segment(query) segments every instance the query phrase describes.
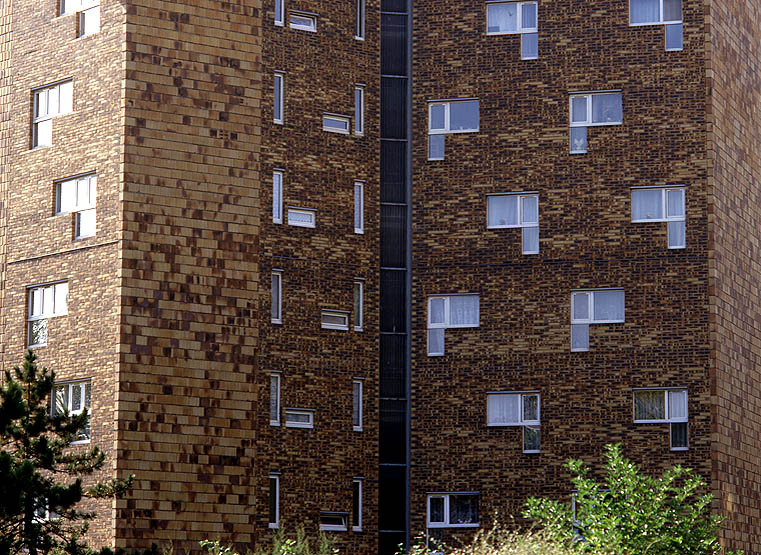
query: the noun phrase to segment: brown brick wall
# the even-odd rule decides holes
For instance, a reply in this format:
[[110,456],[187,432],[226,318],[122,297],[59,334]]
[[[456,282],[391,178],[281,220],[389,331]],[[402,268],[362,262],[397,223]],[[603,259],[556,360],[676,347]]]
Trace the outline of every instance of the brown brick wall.
[[117,503],[117,546],[143,546],[173,540],[175,548],[198,549],[198,541],[207,537],[250,546],[256,533],[253,507],[258,485],[259,462],[255,460],[255,419],[261,413],[262,395],[255,382],[259,305],[261,34],[261,9],[258,1],[214,3],[199,0],[163,1],[134,0],[127,3],[124,189],[122,218],[124,239],[120,268],[122,292],[118,408],[118,473],[138,475],[131,497]]
[[707,86],[712,95],[708,106],[710,138],[708,154],[713,173],[713,202],[710,212],[709,226],[711,317],[716,322],[712,354],[715,366],[711,384],[713,401],[712,486],[717,511],[727,517],[726,545],[752,554],[761,552],[761,533],[758,522],[761,506],[761,464],[758,457],[761,423],[758,408],[761,404],[761,364],[759,328],[758,323],[761,313],[758,285],[761,269],[757,252],[761,194],[758,185],[761,174],[761,159],[758,148],[761,119],[759,115],[760,33],[756,24],[761,14],[758,3],[736,0],[708,3],[708,36],[710,57],[707,66]]

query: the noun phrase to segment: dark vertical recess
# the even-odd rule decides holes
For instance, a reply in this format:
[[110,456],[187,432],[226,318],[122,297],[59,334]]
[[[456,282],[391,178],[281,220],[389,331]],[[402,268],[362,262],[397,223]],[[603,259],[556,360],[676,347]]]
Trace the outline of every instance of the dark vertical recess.
[[411,101],[411,0],[381,0],[381,86],[380,119],[381,137],[380,178],[381,214],[380,330],[379,377],[380,381],[379,472],[379,555],[394,555],[400,543],[409,546],[409,411],[411,247],[411,123],[410,119]]

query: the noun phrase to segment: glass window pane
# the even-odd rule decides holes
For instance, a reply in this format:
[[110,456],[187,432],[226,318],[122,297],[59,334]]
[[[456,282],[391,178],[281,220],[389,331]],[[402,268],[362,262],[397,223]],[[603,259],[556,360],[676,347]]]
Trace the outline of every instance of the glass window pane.
[[359,134],[363,133],[364,127],[363,128],[364,122],[363,106],[364,102],[364,90],[360,88],[355,88],[355,132]]
[[81,384],[76,384],[71,387],[72,398],[71,401],[71,407],[72,413],[79,413],[82,409],[82,389]]
[[432,104],[430,107],[430,115],[429,130],[443,130],[446,128],[445,123],[445,116],[446,106],[443,104]]
[[540,451],[540,426],[523,426],[523,452],[535,452]]
[[283,7],[282,9],[283,3],[282,5],[283,0],[275,0],[275,10],[274,19],[275,23],[282,23],[283,19],[282,12],[283,14]]
[[282,222],[282,174],[278,173],[273,173],[273,201],[272,212],[273,222],[280,223]]
[[619,290],[615,291],[598,291],[594,292],[594,321],[624,321],[624,292]]
[[54,312],[56,315],[67,314],[68,292],[68,282],[58,283],[60,284],[55,285],[55,301]]
[[43,311],[43,292],[42,288],[36,288],[31,291],[31,297],[30,316],[37,316],[42,315]]
[[327,130],[331,130],[348,133],[349,129],[349,124],[348,120],[335,118],[336,117],[323,117],[323,128]]
[[283,80],[281,75],[276,74],[274,77],[274,107],[273,105],[274,113],[274,120],[278,121],[282,121],[282,106]]
[[442,298],[431,298],[429,302],[429,308],[430,312],[429,317],[429,325],[446,325],[445,316],[445,309],[446,299]]
[[35,93],[35,118],[39,117],[43,117],[48,115],[48,90],[43,90]]
[[675,221],[673,222],[668,222],[668,247],[673,249],[676,248],[686,248],[686,236],[685,221]]
[[68,386],[55,386],[55,400],[54,413],[56,416],[64,414],[68,409]]
[[77,213],[76,215],[75,238],[81,238],[96,236],[96,209],[89,209]]
[[539,396],[534,394],[522,396],[523,404],[523,421],[539,421]]
[[34,146],[50,146],[52,143],[52,119],[48,119],[35,124],[35,137]]
[[479,298],[476,296],[452,296],[450,299],[450,320],[449,324],[453,326],[474,325],[478,325],[478,316]]
[[437,328],[428,330],[428,355],[444,355],[444,336],[445,328]]
[[538,196],[525,196],[521,198],[522,206],[522,210],[521,214],[522,218],[521,224],[531,224],[538,223]]
[[521,7],[521,28],[525,30],[537,29],[537,7],[536,3],[524,3]]
[[271,278],[271,316],[272,320],[281,320],[281,304],[280,306],[281,294],[280,288],[281,282],[281,276],[278,274],[273,274]]
[[487,33],[502,33],[517,32],[517,3],[500,3],[498,4],[487,4]]
[[478,523],[478,497],[474,495],[450,495],[450,515],[449,524],[461,524]]
[[30,322],[29,341],[29,345],[46,345],[48,336],[47,331],[47,319],[41,319]]
[[664,192],[660,189],[636,189],[632,191],[632,219],[636,220],[663,219],[662,193]]
[[661,390],[647,390],[643,391],[634,391],[634,420],[666,420],[665,399],[665,392]]
[[587,153],[587,127],[572,127],[570,130],[570,153]]
[[429,151],[428,160],[443,160],[445,156],[445,135],[441,134],[437,134],[435,135],[429,135]]
[[42,289],[43,295],[43,305],[42,310],[43,314],[48,315],[52,315],[55,313],[54,286],[47,286]]
[[498,425],[519,424],[521,421],[520,406],[520,396],[517,394],[492,394],[487,396],[487,423],[493,425]]
[[687,390],[668,391],[669,401],[669,420],[686,420],[688,416],[687,394]]
[[587,111],[588,96],[576,96],[571,98],[571,123],[583,123],[588,122]]
[[354,322],[354,326],[358,328],[362,328],[363,324],[363,300],[362,283],[355,281],[353,289],[353,300]]
[[524,227],[522,230],[522,254],[535,254],[539,253],[539,229],[538,225],[533,227]]
[[361,395],[362,387],[359,382],[353,382],[353,427],[361,427],[362,424],[361,419],[361,411],[362,393]]
[[592,95],[592,123],[622,123],[622,97],[621,93],[613,93],[611,94],[598,94]]
[[666,192],[667,196],[667,214],[669,218],[676,217],[685,217],[684,198],[684,190],[669,190]]
[[363,217],[363,185],[360,183],[355,183],[354,190],[354,225],[355,231],[362,231],[364,226]]
[[660,21],[660,4],[659,0],[630,0],[630,24],[657,23]]
[[688,422],[670,423],[671,433],[671,449],[688,449]]
[[270,477],[269,482],[269,523],[277,523],[277,511],[278,479],[274,477]]
[[73,85],[72,81],[67,81],[69,82],[62,83],[59,87],[60,98],[59,109],[59,114],[65,114],[71,112],[73,109]]
[[429,522],[436,523],[443,523],[445,518],[444,511],[444,497],[430,497],[429,500]]
[[498,196],[491,196],[487,197],[487,223],[488,227],[492,227],[515,226],[519,225],[519,211],[518,209],[519,195],[500,195]]
[[479,101],[469,101],[467,102],[454,102],[450,104],[450,131],[478,130],[479,126]]
[[48,89],[48,113],[51,117],[62,113],[60,102],[61,89],[63,88],[63,84]]
[[572,296],[572,320],[589,320],[590,318],[589,303],[590,293],[574,293]]
[[86,382],[84,386],[85,388],[85,408],[90,409],[91,405],[91,384],[90,382]]
[[571,324],[571,351],[589,351],[589,324]]
[[663,6],[664,12],[663,17],[663,21],[667,22],[674,21],[682,21],[682,11],[681,0],[663,0]]
[[95,6],[80,13],[80,36],[90,35],[96,33],[100,30],[100,6]]
[[279,422],[280,418],[279,409],[279,395],[280,377],[276,375],[272,375],[270,383],[270,422]]
[[665,25],[665,32],[666,50],[683,50],[683,28],[682,24]]
[[538,33],[525,33],[521,35],[521,55],[522,59],[533,59],[538,58]]

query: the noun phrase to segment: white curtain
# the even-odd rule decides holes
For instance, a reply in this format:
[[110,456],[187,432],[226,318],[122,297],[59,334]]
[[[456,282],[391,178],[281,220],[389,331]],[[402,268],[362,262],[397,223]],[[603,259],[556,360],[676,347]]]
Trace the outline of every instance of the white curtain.
[[663,19],[665,22],[676,21],[682,21],[682,15],[681,0],[664,0],[663,4],[664,6],[664,14]]
[[535,3],[531,3],[529,4],[523,4],[521,10],[521,28],[525,30],[526,29],[537,29],[537,19],[536,10],[537,8]]
[[446,325],[445,316],[445,305],[446,301],[445,298],[432,298],[429,302],[429,308],[430,312],[429,317],[429,325]]
[[594,321],[624,321],[624,291],[616,290],[618,291],[594,291]]
[[622,97],[620,93],[613,93],[611,94],[597,94],[592,96],[592,123],[611,123],[622,122]]
[[674,391],[669,391],[669,419],[673,421],[675,420],[680,421],[686,421],[688,416],[687,399],[687,390],[676,390]]
[[444,328],[437,328],[428,330],[428,354],[430,355],[434,354],[437,355],[444,354],[444,335],[445,331]]
[[665,403],[665,392],[661,390],[647,390],[643,391],[636,391],[634,395],[635,413],[634,420],[663,420],[666,418]]
[[686,238],[685,221],[676,221],[674,222],[668,222],[668,248],[684,248],[686,245]]
[[589,324],[571,324],[571,351],[585,351],[589,350]]
[[521,57],[524,59],[529,59],[538,58],[538,33],[523,33],[521,36]]
[[487,197],[487,214],[489,227],[514,226],[518,226],[518,201],[519,197],[516,195],[501,195],[497,196],[491,196]]
[[590,293],[574,293],[572,296],[572,320],[590,320],[589,305],[589,299]]
[[520,417],[520,396],[516,394],[492,394],[487,396],[487,420],[489,424],[519,424],[521,420]]
[[669,218],[674,217],[684,217],[685,213],[684,202],[684,189],[680,190],[671,190],[667,191],[667,213]]
[[662,194],[662,189],[636,189],[632,191],[632,220],[663,219]]
[[535,394],[522,396],[523,404],[523,421],[539,421],[539,396]]
[[466,102],[454,102],[450,103],[450,131],[479,130],[479,101],[468,101]]
[[478,325],[478,311],[479,297],[475,296],[454,296],[450,298],[450,326]]
[[660,11],[659,0],[630,0],[630,21],[632,24],[645,23],[657,23],[660,21],[659,12]]
[[525,196],[521,197],[522,205],[522,210],[521,214],[522,218],[521,224],[525,224],[538,223],[538,197],[534,196]]
[[487,5],[487,33],[500,33],[517,32],[517,3],[493,3]]

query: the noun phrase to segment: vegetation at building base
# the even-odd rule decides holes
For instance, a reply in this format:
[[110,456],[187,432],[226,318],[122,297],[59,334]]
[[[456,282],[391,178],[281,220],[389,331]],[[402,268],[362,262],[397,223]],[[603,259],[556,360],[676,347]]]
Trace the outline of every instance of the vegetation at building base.
[[257,548],[253,550],[247,550],[244,554],[240,554],[229,547],[224,546],[218,541],[200,541],[201,546],[207,550],[210,555],[338,555],[339,550],[334,547],[334,542],[322,532],[319,533],[316,550],[313,551],[303,527],[297,527],[295,539],[287,538],[282,528],[278,529],[274,536],[271,548]]
[[[6,372],[0,392],[0,437],[3,445],[0,454],[0,553],[58,554],[81,555],[94,553],[82,539],[95,514],[77,509],[83,498],[106,498],[123,495],[130,487],[133,480],[100,482],[89,488],[83,486],[82,477],[91,475],[103,466],[105,455],[97,446],[69,448],[80,431],[87,426],[89,417],[86,410],[78,415],[52,414],[51,396],[55,383],[55,374],[46,368],[38,369],[36,355],[29,349],[22,366]],[[105,549],[100,552],[109,555],[112,551]]]

